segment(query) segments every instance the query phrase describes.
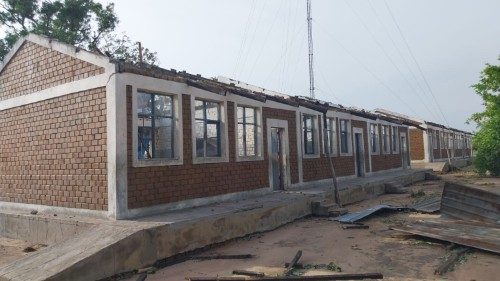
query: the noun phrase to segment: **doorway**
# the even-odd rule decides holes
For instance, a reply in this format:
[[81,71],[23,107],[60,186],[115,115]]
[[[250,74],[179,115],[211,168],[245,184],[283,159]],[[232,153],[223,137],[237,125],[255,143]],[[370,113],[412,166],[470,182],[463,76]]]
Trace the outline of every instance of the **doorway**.
[[355,161],[356,175],[359,177],[364,177],[365,175],[364,143],[363,136],[362,132],[357,132],[356,128],[355,127],[354,134],[354,143]]
[[272,176],[272,188],[275,190],[284,190],[284,172],[283,157],[283,145],[282,141],[283,137],[283,128],[271,128],[271,150],[270,157]]
[[268,156],[269,160],[269,187],[273,190],[285,190],[291,183],[289,160],[288,126],[287,120],[271,119],[266,120]]
[[400,137],[400,150],[401,154],[402,164],[403,169],[407,169],[408,167],[408,152],[406,136],[405,134],[401,134]]

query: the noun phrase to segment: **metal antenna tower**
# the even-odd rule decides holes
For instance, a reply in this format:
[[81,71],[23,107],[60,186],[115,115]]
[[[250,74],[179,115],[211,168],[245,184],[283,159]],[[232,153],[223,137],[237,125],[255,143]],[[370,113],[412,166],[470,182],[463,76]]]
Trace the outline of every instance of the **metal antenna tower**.
[[309,65],[310,87],[310,98],[315,98],[315,92],[314,94],[315,89],[314,84],[314,79],[313,58],[313,48],[312,27],[311,6],[311,0],[307,0],[307,11],[308,33],[308,42],[309,56],[308,54],[309,61]]

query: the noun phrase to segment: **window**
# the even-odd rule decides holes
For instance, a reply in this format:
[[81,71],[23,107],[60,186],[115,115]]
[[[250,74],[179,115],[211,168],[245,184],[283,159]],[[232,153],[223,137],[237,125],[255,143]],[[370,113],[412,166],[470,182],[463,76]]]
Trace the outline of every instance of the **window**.
[[304,150],[305,154],[315,154],[314,133],[315,133],[314,122],[314,117],[309,115],[304,115],[303,118],[303,130],[304,146]]
[[394,152],[394,153],[398,152],[398,137],[397,132],[398,134],[398,127],[396,126],[392,126],[392,131],[391,129],[392,137],[392,143],[391,141],[392,147],[392,152]]
[[336,122],[334,118],[327,118],[326,121],[325,143],[325,149],[326,153],[332,155],[336,154],[337,147],[336,134]]
[[449,134],[448,143],[448,147],[451,149],[453,149],[453,133],[451,133]]
[[433,131],[432,136],[433,145],[433,149],[438,149],[438,135],[437,131]]
[[371,152],[374,153],[378,153],[379,151],[379,139],[378,124],[370,124],[370,138]]
[[255,108],[249,107],[237,106],[237,144],[238,156],[257,156],[257,134],[258,136],[257,128],[258,126],[256,110]]
[[196,157],[202,158],[205,157],[221,157],[221,108],[220,103],[202,100],[195,100],[195,126],[196,148]]
[[444,133],[442,132],[439,133],[440,141],[440,148],[442,149],[446,147],[446,145],[444,137]]
[[138,92],[137,99],[137,114],[138,136],[138,150],[137,159],[144,159],[175,158],[174,145],[174,125],[173,98],[170,96],[156,94],[143,92]]
[[344,119],[340,119],[340,145],[341,153],[349,153],[349,147],[348,143],[349,139],[349,132],[348,127],[349,121]]
[[382,125],[382,145],[384,153],[388,153],[389,151],[389,127],[384,125],[383,127]]

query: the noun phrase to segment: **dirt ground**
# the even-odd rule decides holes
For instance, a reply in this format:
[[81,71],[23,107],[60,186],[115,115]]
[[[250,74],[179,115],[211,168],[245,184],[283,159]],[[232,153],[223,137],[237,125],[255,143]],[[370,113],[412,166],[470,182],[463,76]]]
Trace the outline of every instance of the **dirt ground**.
[[0,236],[0,267],[23,257],[30,254],[22,251],[27,247],[32,245],[27,242],[22,240],[11,239]]
[[[500,256],[475,250],[466,255],[455,267],[453,271],[441,276],[434,275],[435,270],[443,259],[448,256],[447,243],[425,239],[390,230],[389,226],[440,215],[421,214],[409,212],[388,212],[375,215],[363,221],[370,229],[343,230],[340,223],[324,218],[310,218],[296,221],[272,231],[235,240],[207,251],[202,254],[251,254],[256,257],[245,260],[223,260],[189,261],[170,266],[148,275],[146,280],[182,280],[188,276],[232,276],[232,270],[239,269],[263,272],[271,276],[283,273],[285,262],[289,262],[298,250],[304,251],[300,262],[311,268],[297,273],[307,275],[334,274],[333,270],[339,267],[343,273],[358,273],[379,272],[384,275],[384,280],[496,280],[500,274]],[[412,186],[409,194],[385,195],[346,207],[352,212],[379,204],[408,205],[427,197],[440,194],[444,183],[440,181],[425,181]],[[136,280],[136,275],[128,280]]]

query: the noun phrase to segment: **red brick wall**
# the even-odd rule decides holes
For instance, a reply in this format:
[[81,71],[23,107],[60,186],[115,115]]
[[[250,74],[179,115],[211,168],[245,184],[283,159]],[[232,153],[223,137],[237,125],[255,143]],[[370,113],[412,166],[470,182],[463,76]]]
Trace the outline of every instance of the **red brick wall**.
[[3,100],[28,94],[73,81],[104,73],[104,68],[89,63],[47,48],[32,42],[27,41],[20,48],[0,74],[0,100]]
[[0,122],[2,126],[0,133],[0,200],[4,201],[96,210],[107,210],[107,150],[106,139],[106,89],[103,87],[72,94],[28,105],[0,111]]
[[[229,163],[192,164],[192,141],[190,96],[184,94],[182,98],[183,114],[183,145],[184,165],[153,167],[132,167],[132,160],[132,134],[131,114],[132,110],[132,96],[130,87],[128,87],[127,98],[128,126],[128,208],[137,208],[180,201],[184,200],[252,190],[269,186],[267,157],[262,161],[251,161],[235,162],[235,142],[234,103],[227,102],[228,119],[229,155]],[[293,157],[294,149],[295,133],[294,124],[289,123],[290,137],[290,161],[292,165],[292,176],[295,172],[293,165],[297,160]],[[269,110],[263,107],[263,116],[267,118],[271,115],[286,118],[295,123],[293,113],[293,120],[289,119],[291,115],[287,115],[278,110]],[[267,145],[264,140],[264,153]]]
[[[382,150],[382,137],[379,137],[380,154],[376,155],[372,155],[372,171],[374,172],[402,167],[402,161],[400,147],[399,148],[399,152],[394,155],[392,151],[388,154],[384,154]],[[406,127],[398,127],[397,135],[400,142],[400,132],[407,132]],[[391,131],[389,138],[390,143],[392,143],[392,126]],[[379,125],[379,136],[382,136],[381,127]],[[389,143],[390,150],[392,146]]]
[[[333,177],[332,176],[328,157],[321,150],[320,158],[305,158],[302,160],[303,166],[303,180],[304,182],[324,179]],[[338,177],[354,175],[355,173],[355,169],[354,156],[341,156],[339,152],[337,155],[332,157],[332,160],[336,175]],[[369,173],[369,148],[367,128],[366,122],[354,120],[350,123],[352,127],[362,128],[363,132],[365,156],[365,171]],[[336,137],[337,151],[340,151],[339,142],[339,137],[337,132]],[[323,128],[319,131],[321,143],[323,140]],[[351,148],[354,149],[354,144]]]
[[409,133],[410,150],[410,154],[411,160],[424,160],[425,158],[424,148],[423,131],[419,129],[416,129],[410,128]]

